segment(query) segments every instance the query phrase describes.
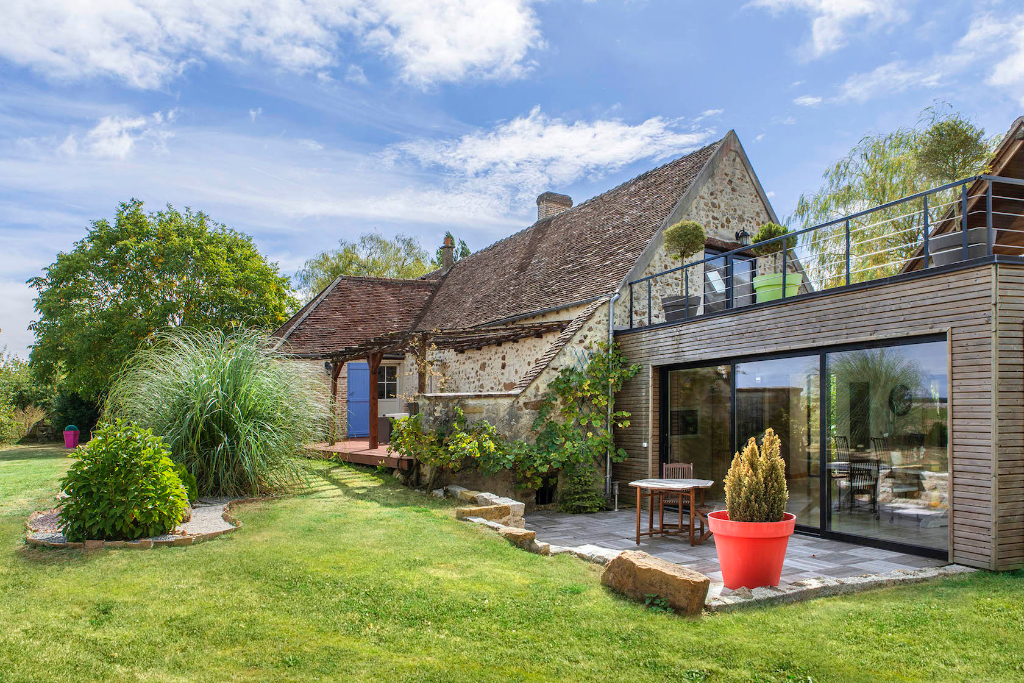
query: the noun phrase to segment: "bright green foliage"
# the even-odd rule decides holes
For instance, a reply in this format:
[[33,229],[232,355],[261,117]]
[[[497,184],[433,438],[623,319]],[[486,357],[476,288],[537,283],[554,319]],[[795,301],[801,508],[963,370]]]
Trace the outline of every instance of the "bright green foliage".
[[770,427],[764,434],[760,451],[755,438],[751,437],[742,452],[737,452],[725,479],[725,497],[730,520],[742,522],[774,522],[783,520],[788,494],[785,476],[785,464],[780,455],[781,441]]
[[337,249],[325,251],[306,261],[303,267],[296,273],[294,280],[305,301],[309,301],[341,275],[405,279],[416,278],[428,272],[432,265],[429,255],[415,238],[400,234],[389,240],[380,234],[371,232],[361,236],[357,242],[341,240]]
[[[781,237],[785,235],[789,232],[787,227],[771,222],[762,225],[752,238],[752,243],[757,244],[757,243]],[[755,247],[754,250],[757,255],[765,256],[783,251],[784,244],[791,251],[796,245],[797,239],[795,236],[784,240],[780,239],[771,243]]]
[[183,464],[179,462],[174,463],[175,472],[178,476],[186,490],[189,503],[192,506],[199,498],[196,478],[188,470]]
[[50,384],[38,381],[28,362],[0,348],[0,396],[6,396],[15,407],[23,410],[33,405],[46,408],[51,407],[54,391],[54,387]]
[[706,234],[702,225],[696,221],[687,220],[676,223],[664,231],[664,244],[668,253],[677,255],[684,260],[702,251],[706,241]]
[[431,468],[431,485],[435,482],[443,471],[457,472],[465,468],[479,468],[493,473],[497,468],[495,463],[503,460],[499,453],[511,443],[499,436],[494,426],[484,420],[468,422],[461,408],[456,407],[450,420],[446,420],[434,430],[424,430],[420,414],[395,420],[388,448],[390,452],[397,452],[405,456],[418,458],[419,462]]
[[561,485],[558,492],[558,510],[565,513],[578,514],[595,512],[605,509],[606,501],[600,488],[601,483],[594,467],[588,463],[572,463],[566,467]]
[[40,319],[31,325],[38,339],[31,353],[31,363],[44,381],[53,381],[64,372],[66,387],[86,400],[97,400],[107,389],[111,379],[131,353],[150,342],[155,334],[176,327],[230,329],[241,327],[277,328],[296,304],[289,294],[288,281],[258,251],[249,237],[210,220],[205,214],[187,209],[182,213],[169,206],[162,212],[146,213],[140,200],[120,204],[112,224],[104,219],[94,221],[86,237],[44,270],[45,274],[28,281],[38,292],[35,304]]
[[98,428],[89,446],[80,447],[73,455],[80,459],[71,466],[61,482],[61,488],[70,496],[59,512],[67,539],[76,542],[93,539],[116,540],[130,540],[169,533],[183,519],[188,506],[187,492],[176,472],[169,450],[151,430],[143,429],[122,420]]
[[269,350],[268,339],[257,332],[241,331],[231,333],[178,331],[158,339],[154,345],[135,354],[111,389],[104,415],[129,419],[163,436],[177,462],[182,463],[195,476],[200,495],[244,496],[262,494],[290,483],[295,472],[294,457],[308,443],[321,440],[328,421],[326,394],[316,368],[307,364],[286,361],[278,354]]
[[6,396],[0,393],[0,445],[11,443],[17,438],[17,433],[16,422],[14,418],[14,406]]
[[614,398],[625,382],[639,371],[640,365],[628,365],[625,358],[616,345],[610,346],[602,342],[585,367],[565,366],[548,386],[548,391],[543,400],[534,427],[537,433],[536,448],[542,461],[536,466],[522,471],[520,475],[537,487],[548,472],[557,471],[570,464],[576,464],[603,467],[606,455],[610,452],[613,462],[622,462],[627,456],[625,450],[614,446],[613,429],[628,427],[630,414],[624,411],[614,411]]
[[[983,172],[985,160],[998,143],[998,138],[983,140],[984,131],[976,127],[958,113],[944,113],[934,106],[922,112],[923,129],[902,127],[890,133],[864,136],[848,154],[826,170],[822,187],[813,195],[800,197],[793,218],[808,227],[896,200],[936,186]],[[921,237],[920,204],[907,204],[869,214],[851,221],[852,281],[862,281],[895,274],[918,247]],[[841,224],[814,231],[806,237],[809,254],[802,263],[813,279],[825,288],[845,284],[845,224]],[[956,189],[929,197],[932,224],[948,211]]]

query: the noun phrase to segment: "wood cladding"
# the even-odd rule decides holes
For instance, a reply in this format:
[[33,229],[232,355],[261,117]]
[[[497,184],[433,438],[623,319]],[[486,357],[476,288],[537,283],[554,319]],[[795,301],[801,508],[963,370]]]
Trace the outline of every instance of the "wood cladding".
[[630,426],[616,433],[617,444],[629,453],[628,460],[615,466],[614,478],[624,482],[658,474],[658,367],[664,365],[705,361],[724,361],[745,356],[817,349],[830,346],[942,334],[949,340],[951,445],[951,560],[983,568],[1006,569],[1024,566],[1024,265],[991,263],[971,268],[896,281],[712,317],[670,326],[619,333],[617,339],[628,359],[644,367],[619,393],[616,408],[631,412]]

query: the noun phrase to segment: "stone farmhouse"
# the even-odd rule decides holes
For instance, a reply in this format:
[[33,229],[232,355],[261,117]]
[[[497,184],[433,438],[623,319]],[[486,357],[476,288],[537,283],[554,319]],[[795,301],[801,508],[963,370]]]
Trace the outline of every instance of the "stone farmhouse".
[[[429,419],[458,403],[471,419],[486,419],[510,436],[529,438],[539,399],[560,368],[584,362],[587,345],[613,338],[641,371],[619,393],[616,407],[631,412],[631,425],[615,435],[630,457],[607,473],[607,485],[658,475],[666,462],[693,462],[695,475],[721,482],[737,447],[770,426],[782,437],[790,496],[799,531],[997,570],[1024,566],[1024,121],[1022,117],[1006,132],[985,173],[757,244],[749,243],[761,224],[779,221],[735,133],[574,206],[570,197],[549,192],[539,195],[535,224],[455,263],[447,243],[443,268],[415,281],[339,277],[275,333],[283,352],[323,368],[326,390],[336,397],[335,450],[351,461],[405,466],[378,447],[387,434],[387,416],[417,410]],[[683,262],[663,247],[664,229],[687,218],[700,222],[708,233],[704,251]]]

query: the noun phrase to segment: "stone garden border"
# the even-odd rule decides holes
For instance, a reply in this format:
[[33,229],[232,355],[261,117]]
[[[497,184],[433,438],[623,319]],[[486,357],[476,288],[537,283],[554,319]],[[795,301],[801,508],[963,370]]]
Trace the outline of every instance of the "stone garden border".
[[32,525],[39,518],[55,512],[58,508],[33,512],[26,521],[27,533],[26,544],[33,547],[39,547],[63,549],[100,549],[104,548],[147,549],[163,546],[187,546],[197,544],[237,530],[244,525],[230,511],[239,504],[263,501],[267,498],[246,498],[198,505],[193,508],[193,519],[176,527],[175,531],[181,531],[183,527],[195,521],[195,514],[197,510],[220,507],[220,518],[227,526],[194,533],[182,532],[128,541],[89,540],[82,542],[70,542],[59,532],[38,529]]

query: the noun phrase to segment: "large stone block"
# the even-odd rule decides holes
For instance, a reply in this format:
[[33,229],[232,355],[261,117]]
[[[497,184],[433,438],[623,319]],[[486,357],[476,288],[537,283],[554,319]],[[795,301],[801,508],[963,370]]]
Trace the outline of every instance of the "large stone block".
[[531,543],[535,540],[536,535],[535,531],[510,527],[504,527],[498,531],[507,541],[520,548],[527,549]]
[[487,520],[501,520],[506,517],[510,516],[511,512],[508,505],[495,505],[491,506],[464,507],[456,509],[456,519],[464,519],[473,517]]
[[639,551],[625,551],[609,563],[602,577],[602,583],[616,591],[640,601],[653,594],[665,599],[674,610],[683,614],[693,615],[702,613],[710,583],[709,578],[693,570],[649,555]]
[[468,502],[477,503],[477,496],[479,496],[481,492],[478,491],[466,490],[465,489],[458,492],[457,497],[460,501],[461,500]]

